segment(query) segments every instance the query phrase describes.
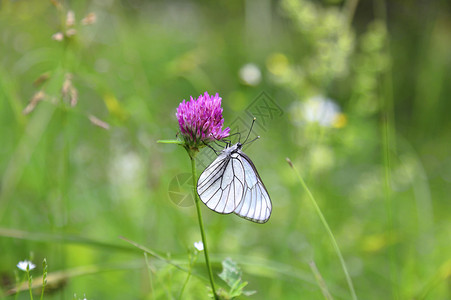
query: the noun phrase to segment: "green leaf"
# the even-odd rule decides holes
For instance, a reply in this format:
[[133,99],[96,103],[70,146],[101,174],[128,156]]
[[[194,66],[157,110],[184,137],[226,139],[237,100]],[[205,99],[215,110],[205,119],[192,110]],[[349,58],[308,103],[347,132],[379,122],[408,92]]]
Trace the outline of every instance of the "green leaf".
[[184,143],[183,141],[179,140],[157,140],[157,143],[168,144],[176,144],[183,145]]
[[242,291],[247,286],[248,282],[241,282],[241,278],[242,272],[241,270],[235,262],[229,258],[227,258],[222,261],[223,271],[218,276],[225,281],[230,288],[230,290],[228,293],[224,291],[226,295],[225,299],[232,299],[239,296],[243,294],[247,296],[253,295],[257,291]]
[[229,258],[227,258],[222,261],[223,270],[219,275],[219,277],[225,281],[229,287],[233,288],[232,287],[237,284],[237,282],[241,281],[241,275],[242,273],[240,269],[236,263]]
[[243,291],[242,294],[246,295],[244,296],[249,296],[253,295],[257,293],[257,291],[253,290],[249,291]]

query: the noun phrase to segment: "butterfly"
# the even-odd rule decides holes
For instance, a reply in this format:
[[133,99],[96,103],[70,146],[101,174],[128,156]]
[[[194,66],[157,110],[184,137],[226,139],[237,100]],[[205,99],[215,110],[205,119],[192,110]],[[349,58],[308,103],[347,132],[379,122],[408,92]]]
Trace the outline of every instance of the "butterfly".
[[234,213],[241,217],[257,223],[264,223],[268,221],[270,217],[272,209],[272,205],[270,197],[267,190],[260,177],[257,170],[252,161],[241,149],[243,145],[239,142],[233,145],[227,143],[225,147],[218,156],[202,173],[199,178],[197,185],[197,192],[202,202],[209,208],[216,212],[223,214],[227,214]]

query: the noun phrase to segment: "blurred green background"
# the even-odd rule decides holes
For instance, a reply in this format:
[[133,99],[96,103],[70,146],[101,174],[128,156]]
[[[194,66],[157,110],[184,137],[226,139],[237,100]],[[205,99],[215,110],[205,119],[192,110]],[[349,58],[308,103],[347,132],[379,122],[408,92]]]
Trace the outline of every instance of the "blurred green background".
[[[0,294],[6,296],[25,273],[17,269],[17,262],[31,257],[37,268],[31,272],[35,279],[42,275],[42,259],[48,260],[49,282],[45,299],[177,299],[188,274],[161,260],[149,256],[147,264],[143,252],[118,237],[122,235],[185,267],[197,255],[192,271],[199,276],[191,276],[180,299],[208,299],[204,257],[194,251],[193,245],[200,237],[194,205],[177,205],[169,194],[177,177],[190,172],[189,158],[180,146],[156,144],[157,139],[174,139],[179,128],[174,113],[180,101],[207,91],[222,96],[226,127],[239,118],[250,124],[254,107],[260,107],[255,133],[262,137],[245,150],[257,167],[273,200],[272,218],[264,225],[255,224],[233,215],[220,215],[202,207],[216,283],[225,288],[218,276],[222,260],[228,257],[237,262],[255,295],[241,299],[324,299],[323,291],[315,278],[315,265],[334,300],[352,298],[341,266],[328,236],[306,194],[285,160],[288,156],[298,168],[322,210],[340,246],[359,299],[451,299],[451,201],[451,125],[449,96],[451,92],[451,6],[449,1],[267,0],[116,1],[112,0],[79,1],[3,0],[0,4]],[[265,92],[265,102],[280,110],[272,116],[262,103],[261,92]],[[28,292],[22,291],[17,299],[29,299]],[[180,192],[190,191],[185,184]]]

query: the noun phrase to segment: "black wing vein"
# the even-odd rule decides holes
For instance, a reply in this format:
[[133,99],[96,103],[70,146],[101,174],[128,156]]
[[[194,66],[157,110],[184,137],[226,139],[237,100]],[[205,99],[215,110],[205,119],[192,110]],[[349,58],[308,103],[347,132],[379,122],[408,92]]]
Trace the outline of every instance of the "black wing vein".
[[204,171],[201,175],[198,182],[197,189],[200,199],[211,209],[219,213],[225,214],[234,213],[246,219],[259,223],[263,223],[267,222],[271,214],[272,206],[270,198],[266,188],[262,181],[258,172],[249,157],[233,145],[234,149],[230,151],[223,151]]

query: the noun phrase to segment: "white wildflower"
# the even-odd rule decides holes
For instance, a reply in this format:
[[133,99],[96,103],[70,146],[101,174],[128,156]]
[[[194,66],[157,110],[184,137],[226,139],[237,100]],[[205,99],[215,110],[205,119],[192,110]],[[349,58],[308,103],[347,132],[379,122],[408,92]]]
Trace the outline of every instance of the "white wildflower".
[[194,246],[198,251],[202,251],[204,250],[204,246],[202,242],[203,241],[198,241],[200,242],[196,242],[195,241]]
[[316,123],[323,127],[334,127],[338,128],[343,127],[345,122],[343,113],[341,113],[340,108],[333,100],[322,96],[315,96],[310,98],[304,102],[298,102],[293,105],[292,113],[293,121],[296,125],[302,125],[306,123]]
[[23,271],[27,271],[27,266],[29,270],[33,270],[36,266],[31,261],[25,260],[24,261],[20,261],[17,265],[17,267]]
[[316,96],[307,100],[304,106],[304,117],[306,121],[311,122],[316,122],[320,125],[326,127],[332,127],[333,124],[338,116],[340,112],[339,106],[334,102],[330,99],[322,96]]
[[261,80],[261,72],[257,65],[250,63],[245,65],[240,69],[239,74],[240,77],[242,81],[246,84],[251,86],[255,86],[259,84]]

